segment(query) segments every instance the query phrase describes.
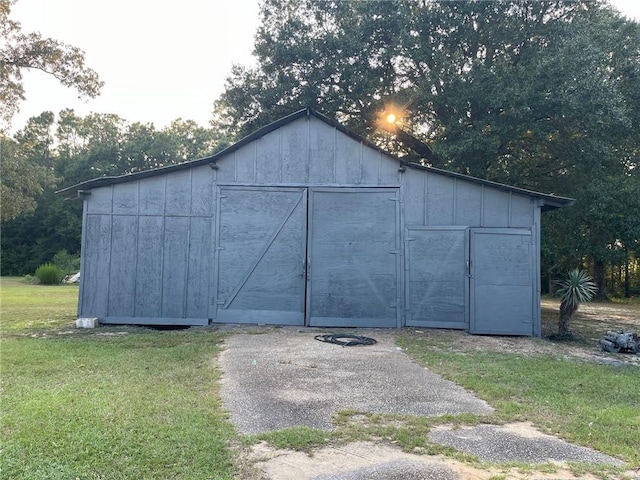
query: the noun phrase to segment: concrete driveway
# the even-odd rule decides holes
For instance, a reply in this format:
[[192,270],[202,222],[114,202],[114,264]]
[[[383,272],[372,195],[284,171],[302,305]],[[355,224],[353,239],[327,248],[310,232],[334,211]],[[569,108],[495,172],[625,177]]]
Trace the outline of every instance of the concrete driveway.
[[[448,381],[413,362],[393,341],[394,332],[386,330],[358,330],[357,334],[377,339],[376,345],[347,347],[319,342],[313,338],[323,331],[297,327],[229,327],[236,333],[227,339],[219,360],[222,370],[221,397],[235,427],[242,434],[254,434],[299,426],[332,430],[332,416],[338,411],[348,409],[360,412],[425,416],[467,413],[490,414],[494,409],[455,383]],[[309,456],[300,452],[264,451],[258,451],[256,461],[262,470],[262,478],[277,480],[332,480],[411,479],[447,479],[480,478],[460,470],[460,464],[452,465],[445,460],[402,452],[388,445],[354,444],[342,447],[329,445]],[[478,460],[495,463],[522,462],[533,464],[574,461],[622,466],[622,462],[607,455],[542,434],[530,425],[513,424],[504,426],[484,425],[453,429],[442,426],[429,433],[429,440],[477,456]],[[556,478],[573,478],[571,471],[562,476],[556,471]]]
[[298,426],[326,429],[332,428],[331,418],[337,411],[351,409],[361,412],[431,416],[466,413],[490,413],[492,408],[455,383],[448,381],[416,364],[394,344],[392,334],[383,330],[368,331],[360,330],[358,334],[377,339],[376,345],[346,347],[320,342],[313,338],[320,332],[315,329],[292,328],[266,329],[262,334],[235,334],[227,340],[220,361],[223,373],[221,394],[226,407],[231,413],[233,423],[241,433],[253,434]]

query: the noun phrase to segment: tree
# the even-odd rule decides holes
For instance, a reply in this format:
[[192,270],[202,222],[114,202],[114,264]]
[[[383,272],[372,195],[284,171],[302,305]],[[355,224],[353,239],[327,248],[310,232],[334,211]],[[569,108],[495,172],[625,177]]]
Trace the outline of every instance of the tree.
[[95,98],[99,94],[103,83],[96,72],[85,65],[85,53],[78,48],[50,38],[43,38],[39,32],[22,33],[20,23],[9,18],[12,5],[16,0],[0,0],[0,48],[0,102],[2,109],[0,120],[9,125],[13,116],[19,109],[19,103],[25,99],[25,93],[22,81],[22,72],[26,69],[36,69],[51,75],[57,79],[62,85],[75,88],[81,97]]
[[597,292],[597,287],[590,276],[582,270],[575,269],[568,272],[565,279],[559,283],[559,288],[557,292],[561,299],[559,314],[559,336],[566,337],[570,335],[569,326],[569,321],[578,308],[581,303],[589,302]]
[[2,181],[0,185],[0,200],[2,207],[0,211],[0,221],[5,221],[13,219],[21,215],[32,213],[37,205],[37,198],[43,194],[46,187],[54,183],[55,179],[51,159],[51,130],[53,123],[53,113],[45,112],[39,116],[31,118],[25,128],[17,134],[15,140],[0,134],[0,167],[2,175]]

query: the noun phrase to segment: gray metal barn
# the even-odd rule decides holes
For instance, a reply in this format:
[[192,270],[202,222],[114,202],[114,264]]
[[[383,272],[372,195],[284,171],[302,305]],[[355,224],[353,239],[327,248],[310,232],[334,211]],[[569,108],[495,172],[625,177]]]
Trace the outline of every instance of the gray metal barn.
[[200,325],[215,323],[248,323],[315,326],[388,327],[410,326],[463,329],[484,334],[539,335],[540,212],[572,204],[570,199],[538,193],[432,168],[404,164],[329,118],[307,108],[268,125],[215,156],[144,172],[91,180],[60,191],[84,199],[81,280],[78,316],[99,318],[101,323]]

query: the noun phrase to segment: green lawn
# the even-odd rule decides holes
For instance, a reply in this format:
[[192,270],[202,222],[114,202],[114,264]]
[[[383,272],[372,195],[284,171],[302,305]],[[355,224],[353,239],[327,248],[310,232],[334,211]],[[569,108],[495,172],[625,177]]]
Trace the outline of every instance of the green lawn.
[[510,352],[459,350],[430,337],[404,334],[399,341],[412,357],[430,369],[468,388],[497,409],[493,416],[499,422],[528,421],[545,431],[577,444],[590,447],[619,458],[635,468],[640,467],[640,452],[638,448],[640,431],[640,367],[636,365],[620,365],[600,364],[575,358],[566,358],[561,354],[562,346],[558,344],[558,354],[545,354],[529,355]]
[[72,328],[78,287],[47,287],[22,284],[15,279],[3,279],[0,285],[2,298],[2,341],[0,358],[2,371],[2,404],[0,477],[10,479],[230,479],[234,472],[230,443],[235,434],[222,409],[217,392],[218,373],[214,362],[222,337],[212,330],[160,331],[142,328],[106,327],[95,330],[76,330]]
[[[103,327],[96,329],[76,329],[74,325],[78,286],[40,286],[27,284],[16,278],[4,278],[0,280],[1,322],[0,367],[2,372],[0,478],[39,480],[74,479],[232,479],[238,468],[236,446],[263,440],[278,446],[305,449],[331,441],[388,440],[407,449],[422,448],[423,452],[457,456],[454,452],[427,443],[426,434],[433,425],[445,422],[456,423],[530,421],[543,430],[623,459],[629,468],[640,468],[640,453],[636,447],[640,430],[640,366],[600,365],[584,359],[563,356],[564,344],[532,339],[545,347],[543,353],[478,349],[481,340],[456,331],[399,332],[398,341],[415,360],[470,389],[497,409],[489,417],[462,416],[431,419],[390,417],[343,412],[336,416],[336,429],[330,433],[302,428],[251,437],[237,436],[223,411],[218,392],[219,373],[215,361],[224,335],[211,328],[166,331],[131,327]],[[635,310],[625,316],[619,307],[593,305],[572,323],[585,340],[604,328],[615,327],[618,321],[634,328]],[[572,343],[573,348],[594,349],[587,341]],[[601,315],[598,310],[607,311],[604,325],[593,325]],[[547,319],[553,318],[553,306],[543,305]]]
[[0,277],[0,283],[1,293],[0,298],[1,326],[3,334],[22,333],[30,332],[35,333],[42,330],[47,331],[53,328],[61,328],[73,325],[75,321],[78,295],[78,286],[73,284],[56,286],[31,285],[16,277]]

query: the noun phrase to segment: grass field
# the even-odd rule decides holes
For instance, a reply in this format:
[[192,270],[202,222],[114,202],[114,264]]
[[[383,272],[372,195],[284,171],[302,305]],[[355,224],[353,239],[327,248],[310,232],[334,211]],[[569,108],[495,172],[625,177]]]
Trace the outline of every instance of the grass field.
[[73,326],[78,287],[68,286],[48,287],[22,284],[16,279],[2,278],[2,341],[0,358],[2,371],[2,420],[0,431],[2,439],[1,478],[33,480],[76,479],[232,479],[234,469],[229,444],[235,435],[220,404],[216,382],[219,375],[214,362],[222,337],[217,332],[193,329],[188,331],[159,331],[143,328],[102,328],[98,330],[75,330]]
[[[15,277],[0,279],[2,400],[0,477],[15,479],[232,479],[238,470],[238,446],[264,440],[278,446],[305,449],[326,442],[384,438],[408,449],[427,446],[424,433],[435,424],[444,422],[473,423],[476,418],[406,419],[394,426],[381,416],[370,416],[356,425],[350,419],[358,417],[357,412],[343,412],[336,417],[337,428],[332,434],[302,428],[250,438],[236,435],[219,400],[216,358],[225,335],[212,328],[166,331],[132,327],[102,327],[91,331],[74,328],[77,286],[49,287],[25,284]],[[598,304],[581,309],[571,324],[576,335],[573,342],[553,342],[542,339],[509,339],[470,336],[460,332],[406,330],[399,333],[398,341],[415,360],[470,389],[496,407],[496,413],[486,420],[492,422],[529,421],[547,432],[621,458],[631,468],[640,468],[640,453],[637,448],[640,431],[640,366],[623,364],[600,364],[591,360],[595,340],[605,329],[636,328],[640,305]],[[552,331],[557,309],[553,299],[543,300],[545,331]],[[450,451],[425,448],[424,452],[451,455]]]

